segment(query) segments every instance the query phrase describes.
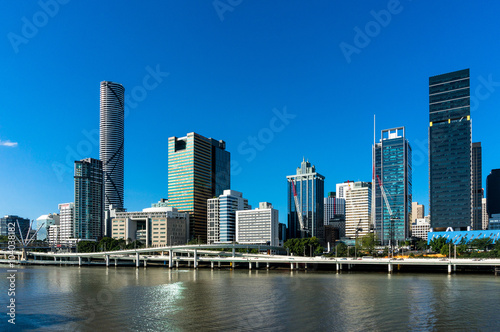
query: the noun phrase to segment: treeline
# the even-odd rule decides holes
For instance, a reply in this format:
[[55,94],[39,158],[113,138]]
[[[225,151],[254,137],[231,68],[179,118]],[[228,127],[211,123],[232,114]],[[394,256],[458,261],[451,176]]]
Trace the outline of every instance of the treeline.
[[[480,239],[475,239],[467,243],[464,238],[460,243],[456,245],[456,249],[457,257],[464,258],[496,258],[500,257],[500,241],[498,241],[494,244],[492,238],[482,238]],[[443,237],[433,239],[429,244],[432,250],[446,256],[450,256],[450,249],[451,251],[451,256],[454,257],[455,251],[455,245],[447,239]]]
[[78,242],[77,249],[79,253],[93,252],[112,251],[122,250],[129,249],[141,248],[145,245],[140,241],[130,241],[127,245],[127,241],[123,239],[119,239],[119,240],[108,237],[103,237],[99,242],[89,241],[82,241]]

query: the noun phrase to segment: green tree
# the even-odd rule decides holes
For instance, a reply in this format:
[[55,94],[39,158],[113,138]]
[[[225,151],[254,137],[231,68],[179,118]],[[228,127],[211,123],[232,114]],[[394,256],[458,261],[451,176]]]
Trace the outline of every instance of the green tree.
[[444,244],[441,248],[440,253],[445,256],[449,256],[450,244]]
[[361,249],[367,252],[369,255],[373,255],[377,241],[375,233],[371,233],[364,235],[361,239]]
[[433,251],[438,253],[441,252],[442,247],[447,243],[447,239],[443,237],[440,237],[432,239],[429,244]]
[[340,243],[336,245],[337,255],[339,257],[343,257],[347,256],[347,245],[344,243]]
[[428,246],[427,245],[427,241],[426,241],[422,239],[421,239],[416,242],[416,249],[419,251],[424,251],[426,250]]
[[482,238],[480,239],[475,239],[470,242],[470,246],[478,250],[484,251],[491,247],[493,242],[491,238]]
[[96,251],[97,243],[92,241],[80,241],[79,243],[78,241],[77,249],[79,253],[85,253],[92,252]]

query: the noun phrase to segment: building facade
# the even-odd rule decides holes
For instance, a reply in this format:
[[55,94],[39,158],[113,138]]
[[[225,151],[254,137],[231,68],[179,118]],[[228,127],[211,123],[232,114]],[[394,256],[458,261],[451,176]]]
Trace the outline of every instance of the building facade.
[[91,158],[87,158],[79,161],[75,161],[75,200],[74,204],[75,218],[75,226],[74,233],[76,238],[87,240],[99,240],[103,234],[104,206],[104,192],[103,169],[103,163],[99,160]]
[[472,143],[471,178],[472,179],[471,186],[472,193],[471,194],[472,202],[471,200],[472,207],[471,205],[472,215],[471,214],[472,221],[472,226],[471,224],[473,230],[482,230],[482,200],[483,196],[482,181],[482,150],[480,141],[475,143]]
[[371,211],[372,189],[372,184],[369,182],[354,182],[351,188],[346,191],[346,205],[345,228],[345,236],[349,238],[356,238],[356,236],[360,237],[369,233],[373,230]]
[[500,214],[500,169],[493,169],[487,177],[486,182],[486,188],[487,212],[489,218],[494,214]]
[[429,191],[431,222],[432,228],[436,231],[446,230],[449,226],[456,230],[465,230],[471,226],[471,142],[470,95],[470,85],[469,68],[451,73],[435,76],[429,78]]
[[63,203],[58,205],[60,220],[60,243],[64,245],[68,245],[74,241],[71,240],[76,238],[75,231],[77,228],[75,224],[74,205],[73,201],[70,203]]
[[[49,213],[50,214],[40,216],[40,217],[36,219],[37,221],[37,230],[39,227],[39,230],[37,234],[37,240],[40,240],[54,243],[59,244],[59,236],[58,234],[58,239],[56,242],[54,239],[50,239],[49,232],[49,227],[54,226],[55,226],[59,227],[60,223],[60,218],[59,214],[55,214]],[[59,234],[59,231],[56,233]]]
[[109,211],[109,204],[115,208],[121,211],[124,207],[124,93],[125,89],[121,84],[103,80],[100,84],[100,159],[102,163],[104,178],[104,209]]
[[112,211],[112,237],[115,239],[122,239],[128,241],[139,241],[147,247],[160,247],[174,245],[182,245],[187,243],[189,236],[189,214],[178,212],[177,208],[169,207],[151,207],[138,212],[128,212]]
[[248,200],[242,197],[242,193],[232,190],[224,190],[222,195],[217,198],[207,200],[207,218],[208,222],[207,229],[207,244],[218,243],[230,243],[236,241],[236,211],[241,210],[247,210],[252,208],[248,204]]
[[487,200],[486,198],[482,198],[482,230],[486,230],[488,229],[489,217],[487,211]]
[[349,180],[342,183],[340,183],[336,184],[336,197],[338,198],[345,199],[346,197],[346,192],[350,189],[352,189],[354,182]]
[[430,224],[428,220],[424,218],[416,218],[412,223],[412,228],[411,226],[412,231],[411,233],[412,237],[416,237],[427,241],[428,237],[428,233],[430,230]]
[[223,190],[230,189],[230,153],[225,150],[225,142],[205,137],[195,133],[189,133],[184,137],[170,137],[168,142],[168,199],[169,205],[175,207],[182,212],[188,212],[190,215],[191,233],[194,238],[200,238],[202,242],[207,242],[207,200],[214,197],[223,194]]
[[244,210],[236,211],[236,242],[240,244],[258,244],[275,246],[279,246],[279,214],[278,210],[274,209],[270,203],[266,202],[259,203],[259,208],[252,210]]
[[345,198],[337,198],[334,192],[330,192],[328,196],[324,198],[324,225],[328,225],[331,220],[337,215],[345,215]]
[[[313,166],[307,161],[303,160],[300,167],[297,168],[295,175],[287,176],[288,196],[287,205],[288,203],[288,227],[291,238],[316,237],[323,239],[324,223],[324,181],[325,177],[316,172],[315,166]],[[301,227],[294,197],[294,192],[296,193],[304,227]]]
[[0,236],[9,236],[9,228],[11,229],[13,228],[15,236],[19,239],[22,236],[23,239],[27,239],[30,228],[30,219],[24,218],[14,215],[7,215],[0,219]]
[[[385,130],[382,130],[380,143],[376,143],[373,148],[374,158],[374,163],[373,167],[375,176],[375,180],[373,192],[374,206],[373,217],[377,238],[383,246],[388,244],[405,241],[409,236],[409,231],[411,222],[412,200],[412,151],[405,134],[405,127],[399,127]],[[385,200],[382,194],[381,184],[384,188],[390,209],[388,208]]]

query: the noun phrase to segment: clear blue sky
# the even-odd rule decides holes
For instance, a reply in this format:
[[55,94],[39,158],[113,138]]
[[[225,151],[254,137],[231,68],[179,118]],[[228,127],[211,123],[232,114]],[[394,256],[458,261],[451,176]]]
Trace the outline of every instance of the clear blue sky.
[[[48,0],[47,15],[37,1],[5,1],[0,12],[0,47],[2,60],[0,90],[0,215],[13,214],[34,219],[43,214],[57,211],[57,203],[73,201],[73,160],[88,157],[98,158],[99,150],[95,135],[99,125],[99,81],[108,80],[123,83],[130,98],[125,128],[125,204],[129,211],[139,210],[167,196],[167,141],[169,136],[182,136],[193,131],[208,137],[225,140],[235,167],[232,178],[232,189],[241,191],[254,207],[261,201],[270,201],[280,212],[280,221],[286,222],[286,175],[294,174],[304,155],[326,178],[325,192],[335,190],[335,184],[347,180],[371,181],[371,146],[373,139],[373,114],[377,115],[377,140],[382,129],[405,125],[413,151],[413,198],[428,207],[428,77],[465,68],[471,68],[471,91],[474,101],[472,114],[473,140],[483,143],[483,180],[492,168],[500,168],[499,140],[500,70],[498,63],[500,47],[500,3],[483,1],[374,1],[147,1],[72,1],[54,6],[54,1]],[[290,117],[286,125],[274,120],[276,110],[283,113],[285,108]],[[253,136],[261,139],[255,154],[248,151]],[[157,81],[148,77],[149,71],[157,71]],[[369,34],[364,39],[357,35],[360,30]]]

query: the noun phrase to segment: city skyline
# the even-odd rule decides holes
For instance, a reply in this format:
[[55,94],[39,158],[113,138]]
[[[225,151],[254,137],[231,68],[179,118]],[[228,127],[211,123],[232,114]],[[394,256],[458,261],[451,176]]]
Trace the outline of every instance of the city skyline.
[[[76,18],[83,13],[109,10],[112,4],[91,4],[87,7],[77,3],[60,4],[59,12],[26,43],[19,44],[16,52],[10,39],[4,38],[5,75],[2,120],[0,124],[0,181],[4,190],[0,197],[0,213],[34,219],[41,215],[57,211],[57,204],[73,201],[73,164],[75,160],[99,157],[99,97],[97,85],[104,80],[119,82],[126,88],[125,109],[125,208],[136,212],[167,196],[167,138],[193,132],[225,141],[232,160],[231,189],[243,192],[252,206],[267,200],[280,212],[280,222],[286,222],[286,177],[305,155],[325,177],[325,194],[346,180],[371,181],[372,114],[377,114],[376,131],[404,125],[413,151],[413,200],[428,206],[427,132],[428,122],[428,77],[470,67],[471,109],[473,124],[472,141],[482,143],[483,179],[500,164],[494,148],[500,139],[493,126],[497,119],[496,107],[500,102],[500,70],[494,66],[497,49],[492,43],[499,24],[493,14],[498,5],[490,3],[490,11],[464,2],[452,17],[442,17],[446,4],[435,4],[430,11],[427,4],[402,1],[389,23],[360,48],[356,27],[363,30],[371,22],[378,22],[373,14],[387,9],[387,1],[356,5],[347,4],[308,4],[306,12],[296,5],[243,3],[221,17],[210,3],[196,6],[174,3],[157,6],[121,6],[109,21],[118,25],[101,36],[97,32],[106,18],[99,17],[84,27]],[[29,20],[42,8],[35,3],[24,5],[12,4],[3,16],[2,31],[22,35],[24,15]],[[136,11],[138,19],[128,28],[119,19]],[[356,46],[359,52],[351,53],[348,61],[341,47],[342,43]],[[91,41],[84,38],[77,45],[70,35],[83,36],[87,29],[96,39]],[[447,51],[465,43],[471,46],[451,56]],[[80,78],[73,84],[60,85],[68,74]],[[95,62],[101,54],[115,57],[116,61]],[[293,19],[273,19],[278,11]],[[437,34],[430,41],[424,38],[431,30]],[[165,12],[170,14],[167,23],[160,19]],[[60,25],[68,25],[67,33],[59,30]],[[158,31],[158,40],[147,34]],[[53,54],[54,42],[61,54]],[[439,27],[454,26],[454,32]],[[154,27],[146,28],[146,22],[154,22]],[[480,15],[480,20],[463,21]],[[114,29],[123,29],[123,37]],[[87,51],[90,42],[96,44]]]

